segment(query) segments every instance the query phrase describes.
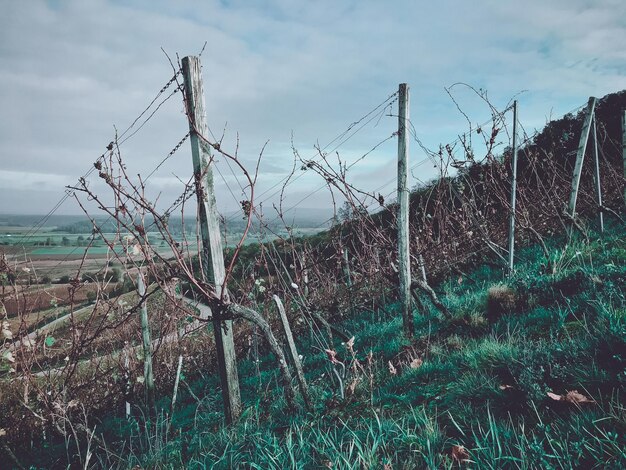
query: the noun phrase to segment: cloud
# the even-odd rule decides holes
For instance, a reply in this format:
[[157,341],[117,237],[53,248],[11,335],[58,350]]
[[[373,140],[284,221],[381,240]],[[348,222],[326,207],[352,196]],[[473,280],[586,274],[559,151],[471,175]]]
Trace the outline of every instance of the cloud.
[[[233,150],[238,146],[241,161],[252,167],[267,140],[259,178],[259,194],[278,183],[292,167],[291,139],[304,157],[315,155],[314,144],[325,145],[395,91],[400,81],[411,85],[411,119],[420,138],[429,147],[452,140],[468,126],[442,88],[460,80],[488,90],[495,105],[503,106],[520,90],[520,116],[527,128],[540,127],[551,112],[558,116],[585,102],[589,95],[601,96],[624,87],[626,28],[626,4],[619,0],[559,0],[549,3],[533,0],[520,4],[499,1],[383,2],[370,0],[299,2],[284,0],[242,1],[156,1],[70,0],[66,1],[6,2],[0,22],[0,169],[25,175],[24,182],[42,181],[44,186],[31,185],[31,196],[16,201],[10,210],[31,210],[36,206],[46,212],[50,197],[39,189],[74,180],[86,172],[112,139],[140,114],[173,73],[162,47],[176,60],[176,54],[197,54],[206,40],[202,61],[208,123],[218,139],[227,123],[222,146]],[[136,136],[120,148],[131,173],[150,174],[188,130],[180,97],[174,94]],[[191,160],[187,143],[161,166],[150,182],[156,191],[174,199],[178,181],[189,178]],[[338,149],[348,162],[389,136],[396,126],[395,116],[382,116],[376,127],[373,122]],[[393,177],[393,144],[371,154],[352,172],[360,183],[373,189],[382,175]],[[475,124],[489,117],[489,109],[470,92],[458,89],[454,96]],[[233,198],[218,174],[218,200],[231,211],[241,190],[226,166],[223,176],[237,197]],[[293,187],[293,191],[312,190],[324,183],[306,174]],[[415,176],[429,180],[435,173],[424,165]],[[417,162],[425,157],[414,142],[412,160]],[[321,206],[329,201],[312,196],[307,202]]]

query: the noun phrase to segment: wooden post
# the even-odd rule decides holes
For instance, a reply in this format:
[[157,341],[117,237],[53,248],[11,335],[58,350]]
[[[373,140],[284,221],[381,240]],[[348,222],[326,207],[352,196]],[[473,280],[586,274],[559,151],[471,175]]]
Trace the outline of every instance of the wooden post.
[[400,298],[404,333],[406,337],[412,338],[414,334],[414,324],[412,314],[411,291],[410,287],[411,283],[409,234],[409,193],[407,181],[408,177],[408,154],[409,142],[407,128],[407,122],[409,118],[409,86],[403,82],[399,87],[398,147],[398,158],[397,197],[399,206],[397,219],[398,227],[398,247],[399,281]]
[[131,413],[131,407],[127,394],[131,388],[129,367],[130,363],[129,352],[126,347],[124,350],[124,359],[125,371],[126,385],[125,396],[126,394],[125,406],[125,414],[127,419],[130,419]]
[[[222,243],[216,208],[212,169],[207,163],[211,158],[210,148],[205,140],[208,132],[204,107],[204,97],[199,57],[189,56],[182,59],[186,103],[189,120],[190,136],[196,192],[198,200],[198,214],[202,240],[202,249],[201,258],[203,273],[207,281],[214,284],[217,295],[227,301],[229,296],[223,284],[225,277]],[[218,366],[227,423],[232,423],[239,417],[241,410],[241,403],[234,342],[232,320],[220,320],[220,312],[213,312],[213,326],[216,346]]]
[[183,360],[183,356],[179,355],[178,365],[177,370],[174,386],[172,399],[170,409],[170,414],[173,415],[174,411],[175,404],[176,402],[178,389],[182,370]]
[[422,280],[425,282],[427,282],[427,277],[424,260],[422,254],[420,253],[418,258],[419,262],[419,265],[422,276]]
[[310,409],[311,405],[308,389],[303,370],[301,361],[298,353],[290,326],[284,307],[280,299],[277,295],[273,295],[273,299],[277,306],[287,342],[291,358],[295,368],[300,390],[307,409]]
[[595,184],[597,201],[598,205],[598,212],[599,224],[601,233],[605,232],[604,231],[604,226],[602,202],[601,180],[600,177],[600,164],[599,159],[597,138],[596,119],[594,112],[593,120],[593,124],[591,130],[592,131],[593,145],[595,168],[594,180]]
[[623,188],[624,196],[624,201],[626,206],[626,109],[623,110],[622,123],[622,150],[623,164],[624,186],[624,190]]
[[[144,381],[146,393],[146,398],[148,409],[152,412],[155,402],[155,391],[152,364],[152,345],[148,317],[147,308],[145,300],[142,300],[140,308],[141,324],[143,345],[144,365]],[[143,279],[143,275],[140,271],[137,276],[138,292],[139,296],[143,298],[146,293],[146,287]]]
[[580,181],[582,172],[582,168],[593,116],[596,102],[596,98],[590,96],[587,107],[587,113],[582,127],[576,159],[572,182],[572,189],[568,208],[568,212],[571,217],[575,219],[576,213],[576,205]]
[[512,147],[512,180],[511,187],[509,233],[509,254],[508,263],[509,275],[512,275],[514,270],[514,256],[515,240],[514,236],[515,232],[515,221],[516,199],[517,167],[518,152],[517,143],[517,99],[513,103],[513,124]]
[[350,266],[349,261],[349,253],[348,249],[344,247],[342,251],[343,251],[344,265],[344,272],[345,280],[346,284],[349,289],[352,287],[352,283]]
[[308,299],[309,295],[309,281],[308,270],[306,266],[306,256],[304,250],[301,255],[301,259],[300,260],[302,272],[303,290],[303,294],[305,299]]

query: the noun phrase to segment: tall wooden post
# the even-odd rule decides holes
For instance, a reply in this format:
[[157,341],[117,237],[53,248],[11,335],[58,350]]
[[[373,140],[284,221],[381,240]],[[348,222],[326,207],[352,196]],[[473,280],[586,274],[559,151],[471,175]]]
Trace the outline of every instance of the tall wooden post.
[[[210,148],[205,140],[208,133],[204,104],[204,97],[199,57],[187,56],[182,61],[187,111],[189,119],[191,148],[198,206],[198,213],[202,239],[202,249],[201,258],[203,273],[207,281],[214,284],[217,295],[229,300],[223,284],[225,277],[222,243],[217,214],[212,169],[207,163],[211,158]],[[232,320],[220,320],[219,312],[213,312],[213,325],[217,354],[218,367],[224,404],[226,421],[231,424],[239,417],[241,410],[241,403],[234,342]]]
[[598,213],[599,223],[601,234],[604,230],[603,209],[600,173],[600,164],[599,159],[597,137],[596,120],[595,113],[594,113],[591,131],[592,131],[593,146],[595,169],[594,179],[596,192],[596,196],[598,205]]
[[399,86],[398,143],[398,156],[397,197],[399,206],[397,220],[398,228],[398,252],[400,300],[402,313],[404,334],[407,338],[412,338],[414,334],[414,324],[412,314],[411,291],[410,247],[409,242],[409,201],[408,176],[408,156],[409,142],[407,128],[407,123],[409,119],[409,86],[403,82]]
[[512,178],[510,203],[511,207],[510,209],[509,234],[509,262],[508,267],[510,276],[514,271],[515,227],[516,194],[517,172],[517,161],[518,157],[517,138],[517,99],[513,103],[513,125],[512,148]]
[[581,132],[572,181],[572,189],[568,209],[569,214],[573,219],[576,215],[576,205],[584,158],[594,112],[596,102],[596,98],[590,96],[587,107],[587,111]]
[[624,186],[624,201],[626,206],[626,109],[623,110],[622,123],[622,148],[623,164]]
[[[152,363],[152,347],[146,302],[142,300],[140,308],[144,363],[144,381],[146,393],[146,399],[149,411],[152,413],[155,402],[155,390]],[[143,298],[146,293],[146,287],[143,279],[143,275],[140,271],[137,276],[138,292],[139,296]]]

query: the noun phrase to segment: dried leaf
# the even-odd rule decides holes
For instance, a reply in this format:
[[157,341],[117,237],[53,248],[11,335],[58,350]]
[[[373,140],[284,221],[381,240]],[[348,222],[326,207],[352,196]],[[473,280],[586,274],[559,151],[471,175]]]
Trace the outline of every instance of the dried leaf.
[[354,345],[355,338],[354,336],[350,338],[346,344],[346,346],[349,350],[353,350],[352,349]]
[[15,359],[11,351],[7,351],[3,356],[8,362],[14,363],[15,361]]
[[5,429],[4,428],[0,428],[0,437],[6,436],[7,433]]
[[583,395],[576,390],[572,390],[574,391],[569,391],[565,396],[565,401],[576,404],[593,403],[594,403],[594,400],[587,397]]
[[346,391],[348,396],[353,395],[355,391],[357,385],[359,381],[359,378],[357,377],[347,386]]
[[451,451],[451,456],[454,461],[458,463],[464,463],[469,462],[469,453],[465,447],[460,445],[453,445]]
[[563,398],[563,396],[561,395],[556,394],[549,392],[547,392],[548,397],[552,399],[553,400],[557,401],[561,401]]
[[389,372],[393,375],[397,375],[397,370],[394,366],[391,361],[388,362]]
[[504,384],[499,386],[499,389],[503,391],[507,390],[514,389],[514,387],[510,385]]
[[595,403],[594,400],[587,397],[580,393],[576,389],[568,392],[564,395],[560,395],[549,392],[547,394],[550,398],[556,401],[561,401],[570,403],[578,405],[582,404],[591,403]]
[[410,368],[415,369],[416,369],[422,366],[423,362],[424,361],[420,358],[414,358],[410,363]]
[[337,355],[336,351],[330,349],[326,349],[325,351],[329,360],[334,364],[340,364],[340,361],[337,360],[336,355]]

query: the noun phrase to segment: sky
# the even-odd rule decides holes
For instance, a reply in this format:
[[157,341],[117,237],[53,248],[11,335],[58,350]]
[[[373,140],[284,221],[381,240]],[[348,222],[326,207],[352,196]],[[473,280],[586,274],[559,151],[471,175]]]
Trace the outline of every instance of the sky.
[[[430,149],[451,141],[468,129],[468,122],[444,88],[460,82],[487,92],[492,105],[503,110],[513,97],[519,100],[519,119],[527,133],[586,103],[589,96],[600,96],[626,88],[626,3],[622,0],[527,0],[521,3],[501,0],[456,1],[290,0],[227,1],[103,0],[0,1],[0,213],[46,214],[62,198],[66,185],[75,185],[119,131],[120,135],[146,107],[174,73],[169,59],[201,54],[208,125],[225,150],[236,152],[242,164],[252,170],[262,152],[256,195],[267,214],[278,201],[276,190],[294,165],[292,145],[303,159],[316,157],[316,145],[331,151],[337,145],[325,146],[397,91],[399,82],[410,84],[410,118],[417,138]],[[398,142],[391,136],[397,128],[397,102],[379,109],[372,120],[336,150],[348,166],[348,179],[362,190],[393,194]],[[163,103],[152,119],[119,148],[131,174],[149,175],[189,129],[179,92]],[[146,185],[149,196],[165,208],[177,198],[193,169],[188,141],[151,176]],[[304,210],[329,207],[331,199],[322,178],[295,166],[298,179],[285,188],[284,207]],[[215,179],[217,204],[222,213],[232,213],[249,190],[235,167],[217,157]],[[453,86],[451,95],[474,126],[490,118],[489,107],[466,86]],[[437,171],[414,139],[410,143],[411,187],[436,177]],[[56,211],[60,214],[81,213],[78,204],[70,197]],[[106,197],[106,189],[97,178],[90,177],[90,188]]]

